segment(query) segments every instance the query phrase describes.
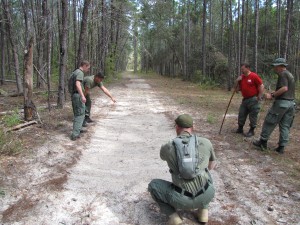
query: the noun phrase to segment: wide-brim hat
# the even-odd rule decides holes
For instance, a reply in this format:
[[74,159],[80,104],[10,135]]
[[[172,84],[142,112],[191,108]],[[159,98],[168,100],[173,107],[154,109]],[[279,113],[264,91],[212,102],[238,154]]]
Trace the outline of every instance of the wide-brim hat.
[[271,65],[273,66],[277,66],[281,65],[285,66],[289,65],[286,63],[286,59],[282,58],[278,58],[276,59],[275,59]]

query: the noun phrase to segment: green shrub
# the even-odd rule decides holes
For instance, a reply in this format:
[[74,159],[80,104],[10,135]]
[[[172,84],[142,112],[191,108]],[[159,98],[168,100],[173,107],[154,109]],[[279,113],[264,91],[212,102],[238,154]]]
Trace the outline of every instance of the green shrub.
[[215,116],[214,116],[210,114],[206,116],[208,117],[207,118],[206,121],[211,124],[213,124],[217,121],[216,120]]
[[5,115],[3,119],[4,125],[8,127],[12,127],[20,123],[21,121],[20,115],[19,115],[17,111],[18,110],[14,111],[14,113],[10,115]]
[[0,155],[15,155],[19,154],[22,150],[22,145],[20,140],[16,139],[16,137],[14,137],[12,133],[5,133],[0,127]]

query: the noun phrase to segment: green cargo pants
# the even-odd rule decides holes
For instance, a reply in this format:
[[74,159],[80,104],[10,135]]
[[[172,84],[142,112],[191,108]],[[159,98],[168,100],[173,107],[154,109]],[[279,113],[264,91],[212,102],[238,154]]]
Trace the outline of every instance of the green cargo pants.
[[203,209],[208,208],[209,204],[213,198],[215,193],[215,189],[211,183],[210,184],[205,192],[194,198],[188,197],[182,194],[175,191],[174,186],[171,182],[159,179],[155,179],[150,182],[148,186],[148,190],[153,198],[159,205],[161,212],[169,216],[177,210],[175,209],[185,209],[187,210],[192,209],[196,209],[200,208]]
[[89,94],[86,95],[85,111],[85,115],[89,117],[90,115],[92,102]]
[[279,125],[279,132],[280,130],[279,143],[278,141],[279,146],[286,146],[289,140],[289,132],[292,125],[295,114],[295,105],[294,101],[284,100],[275,100],[272,106],[268,112],[264,121],[261,134],[261,139],[267,141],[269,138],[271,134],[277,125],[278,123]]
[[80,135],[80,131],[82,128],[85,116],[85,104],[82,102],[81,97],[78,93],[74,93],[72,96],[72,105],[74,117],[73,121],[73,125],[72,138],[77,137]]
[[254,97],[246,99],[243,99],[239,109],[238,120],[238,125],[243,127],[244,126],[248,115],[249,115],[250,127],[254,128],[257,126],[257,122],[258,114],[260,110],[260,106],[261,108],[259,101],[258,101],[256,96],[254,96]]

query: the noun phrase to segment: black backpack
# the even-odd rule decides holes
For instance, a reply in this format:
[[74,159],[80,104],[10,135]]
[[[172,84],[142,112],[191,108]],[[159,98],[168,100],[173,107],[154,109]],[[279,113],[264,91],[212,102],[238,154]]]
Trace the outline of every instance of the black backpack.
[[68,81],[68,90],[71,95],[76,91],[75,82],[76,84],[76,76],[73,71],[72,74],[69,76]]

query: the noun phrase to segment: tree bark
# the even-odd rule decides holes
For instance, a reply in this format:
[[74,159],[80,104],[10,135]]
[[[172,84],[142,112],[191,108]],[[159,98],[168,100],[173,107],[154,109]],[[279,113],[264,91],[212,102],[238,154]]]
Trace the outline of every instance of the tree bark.
[[36,108],[34,104],[32,99],[33,95],[33,38],[31,37],[29,41],[28,47],[24,57],[24,115],[25,121],[32,121],[34,117],[36,114]]
[[204,77],[206,73],[206,22],[207,6],[207,0],[203,0],[203,10],[202,27],[202,58],[202,73]]
[[286,59],[288,59],[289,48],[290,38],[290,21],[292,16],[293,10],[293,0],[287,0],[286,20],[285,23],[285,39],[284,46],[283,57]]
[[17,87],[17,89],[18,93],[22,93],[23,91],[22,81],[21,81],[19,65],[18,53],[15,39],[15,35],[13,32],[13,30],[10,10],[10,6],[7,0],[2,0],[2,5],[4,12],[4,18],[7,22],[6,23],[6,28],[8,36],[13,53],[14,61],[15,76]]
[[66,70],[68,53],[67,52],[67,41],[68,33],[67,35],[68,25],[68,0],[61,0],[61,12],[60,19],[61,17],[61,22],[60,41],[60,57],[59,76],[58,97],[57,103],[58,107],[62,108],[64,107],[65,97],[65,82]]
[[77,67],[79,67],[81,62],[82,60],[83,62],[86,47],[87,27],[88,12],[89,6],[91,2],[91,0],[85,0],[82,14],[81,29],[80,36],[79,36],[78,55]]
[[258,65],[257,63],[258,51],[258,37],[259,33],[258,35],[259,19],[259,0],[255,0],[255,30],[254,39],[255,37],[254,50],[254,70],[257,74]]

